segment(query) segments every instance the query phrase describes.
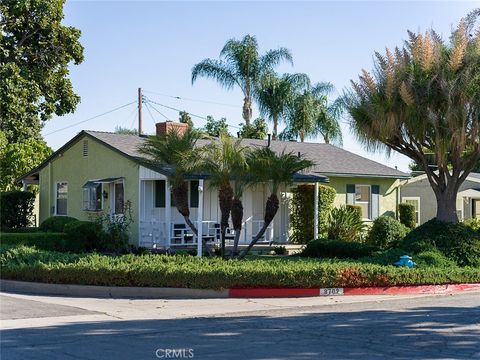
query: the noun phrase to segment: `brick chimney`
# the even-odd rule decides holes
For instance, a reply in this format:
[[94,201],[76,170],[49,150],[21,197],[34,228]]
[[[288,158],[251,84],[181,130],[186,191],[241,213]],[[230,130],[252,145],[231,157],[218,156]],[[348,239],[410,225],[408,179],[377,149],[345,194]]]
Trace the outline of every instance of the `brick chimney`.
[[156,135],[161,137],[164,136],[173,129],[179,133],[179,134],[183,135],[187,129],[188,129],[189,125],[185,123],[181,123],[172,121],[166,121],[164,122],[156,123]]

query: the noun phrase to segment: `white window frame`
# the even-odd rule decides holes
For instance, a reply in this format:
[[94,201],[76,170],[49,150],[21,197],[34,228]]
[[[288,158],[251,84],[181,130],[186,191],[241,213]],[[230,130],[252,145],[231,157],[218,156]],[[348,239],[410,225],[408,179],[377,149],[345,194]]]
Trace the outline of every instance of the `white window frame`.
[[421,198],[417,196],[407,196],[403,197],[402,195],[402,203],[405,203],[406,200],[413,200],[418,202],[418,221],[415,226],[419,226],[421,223]]
[[368,187],[369,191],[368,211],[367,217],[363,216],[364,214],[362,213],[362,220],[365,221],[371,221],[372,207],[372,196],[371,185],[367,184],[355,184],[355,191],[353,199],[354,201],[354,205],[363,204],[368,203],[364,201],[357,202],[356,198],[357,188],[357,187],[362,186]]
[[[56,181],[54,185],[54,215],[57,216],[68,216],[68,181]],[[67,194],[66,198],[67,200],[67,204],[66,213],[64,214],[58,214],[58,208],[57,204],[58,200],[58,184],[66,184],[67,186]]]
[[[101,197],[101,202],[100,209],[94,209],[90,208],[91,203],[90,202],[90,192],[95,188],[90,187],[86,188],[82,188],[82,210],[84,211],[95,212],[102,211],[104,208],[104,199],[103,195],[104,189],[103,183],[100,183],[101,189],[101,194],[100,199]],[[85,192],[87,192],[88,204],[87,208],[86,206],[85,208],[85,202],[84,200]],[[94,180],[88,180],[91,181],[96,181]]]

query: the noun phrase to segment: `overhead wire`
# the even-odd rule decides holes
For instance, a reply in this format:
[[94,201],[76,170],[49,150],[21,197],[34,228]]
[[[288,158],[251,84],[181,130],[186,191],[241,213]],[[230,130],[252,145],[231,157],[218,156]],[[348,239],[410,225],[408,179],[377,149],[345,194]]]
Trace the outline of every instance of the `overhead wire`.
[[196,99],[178,96],[170,95],[152,91],[147,90],[143,90],[144,92],[153,94],[178,100],[190,101],[194,102],[198,102],[217,105],[230,107],[237,108],[241,108],[241,106],[232,104],[218,102],[207,100],[200,99]]
[[74,127],[78,125],[92,120],[111,113],[126,107],[135,103],[137,102],[135,101],[128,103],[110,110],[87,119],[78,122],[62,128],[56,130],[51,132],[44,135],[45,137],[64,130]]

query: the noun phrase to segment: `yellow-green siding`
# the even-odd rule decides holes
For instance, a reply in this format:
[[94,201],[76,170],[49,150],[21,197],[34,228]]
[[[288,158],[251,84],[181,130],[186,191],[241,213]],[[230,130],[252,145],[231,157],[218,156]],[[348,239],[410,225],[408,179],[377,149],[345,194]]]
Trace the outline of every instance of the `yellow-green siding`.
[[[131,202],[132,217],[134,221],[130,229],[130,235],[131,243],[138,244],[138,219],[139,165],[135,162],[105,146],[93,138],[85,135],[69,148],[56,157],[41,170],[39,179],[40,193],[40,222],[53,215],[55,200],[55,192],[56,182],[68,181],[67,215],[83,220],[89,220],[96,212],[83,211],[83,185],[90,180],[114,177],[124,177],[124,200]],[[88,140],[88,156],[83,156],[83,140]],[[104,202],[103,212],[109,212],[110,196]],[[104,190],[109,194],[109,187],[105,185]]]
[[347,184],[364,185],[380,185],[379,215],[386,215],[395,216],[397,209],[398,190],[400,183],[398,179],[380,178],[345,177],[329,176],[330,182],[328,185],[334,188],[337,193],[334,206],[338,207],[338,206],[347,204]]

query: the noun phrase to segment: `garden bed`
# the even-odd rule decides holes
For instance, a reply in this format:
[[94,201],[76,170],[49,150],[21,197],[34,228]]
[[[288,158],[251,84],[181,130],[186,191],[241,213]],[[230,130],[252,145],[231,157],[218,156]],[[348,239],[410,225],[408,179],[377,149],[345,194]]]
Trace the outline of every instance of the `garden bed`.
[[200,258],[189,256],[137,255],[108,256],[93,253],[87,254],[72,254],[46,251],[24,246],[1,249],[0,255],[1,279],[64,284],[119,286],[162,287],[213,289],[271,287],[297,288],[387,286],[437,284],[474,283],[480,282],[480,269],[469,267],[443,267],[421,266],[415,269],[400,268],[351,260],[289,258],[269,259],[256,259],[225,261],[218,258]]

